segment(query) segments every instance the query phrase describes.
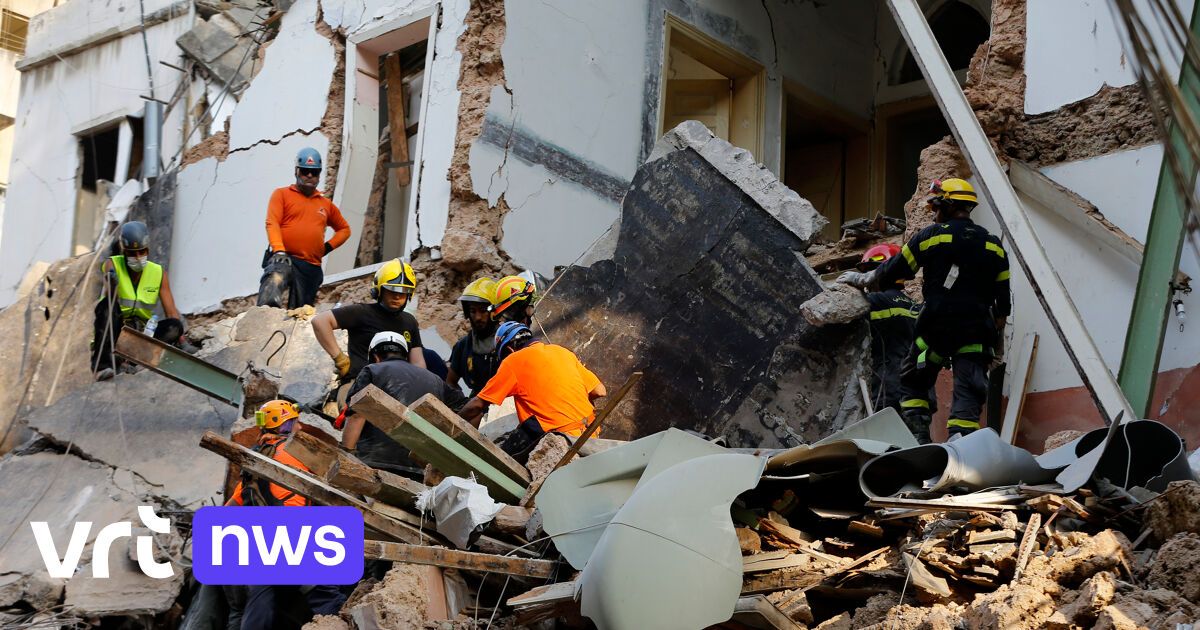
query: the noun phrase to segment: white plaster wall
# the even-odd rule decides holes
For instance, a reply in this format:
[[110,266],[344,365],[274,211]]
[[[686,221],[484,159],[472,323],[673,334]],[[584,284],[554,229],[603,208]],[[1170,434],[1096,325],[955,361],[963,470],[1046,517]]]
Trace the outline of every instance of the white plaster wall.
[[[1119,28],[1114,19],[1109,0],[1027,0],[1027,38],[1025,64],[1027,78],[1025,112],[1031,114],[1044,113],[1093,95],[1104,85],[1119,87],[1134,83],[1133,56],[1125,54]],[[1187,0],[1175,0],[1179,10],[1185,17],[1190,16],[1194,3]],[[1140,15],[1150,16],[1148,0],[1134,0]],[[1164,45],[1165,39],[1159,34],[1160,50],[1170,50]],[[1174,68],[1177,76],[1179,55],[1176,50]]]
[[[140,20],[139,0],[70,0],[39,14],[30,22],[25,59],[33,59],[53,50],[83,41],[92,35],[111,29],[121,29],[138,25]],[[145,12],[148,16],[163,8],[176,4],[179,0],[144,0]]]
[[241,97],[230,120],[230,151],[246,149],[260,142],[273,142],[291,133],[311,133],[319,128],[327,107],[327,97],[336,61],[332,42],[315,31],[318,0],[298,0],[282,18],[279,32],[267,49],[263,67]]
[[306,137],[296,134],[284,138],[277,144],[261,144],[253,150],[231,153],[224,162],[209,158],[183,168],[177,176],[176,213],[172,238],[171,285],[179,310],[186,313],[205,310],[226,298],[257,293],[261,270],[261,260],[268,243],[265,230],[266,206],[274,189],[292,184],[295,154],[304,146],[312,146],[324,154],[328,149],[328,140],[321,133]]
[[[1078,230],[1053,214],[1035,213],[1032,217],[1033,226],[1112,373],[1118,371],[1138,274],[1137,266],[1098,243],[1079,234]],[[1057,165],[1042,172],[1092,202],[1111,221],[1134,238],[1144,242],[1162,158],[1161,144],[1081,161]],[[1045,391],[1082,385],[1078,376],[1017,264],[1013,259],[1012,285],[1014,296],[1014,317],[1010,331],[1036,330],[1040,336],[1039,347],[1029,391]],[[1196,333],[1194,320],[1182,333],[1173,315],[1168,322],[1160,366],[1160,371],[1195,365],[1200,352],[1200,334]],[[1193,278],[1200,277],[1200,266],[1192,246],[1185,244],[1180,269]],[[995,233],[1001,233],[991,210],[981,206],[974,217]],[[1195,293],[1183,298],[1189,314],[1200,312],[1200,297]]]
[[[141,115],[145,107],[140,95],[147,93],[146,63],[140,32],[23,73],[21,82],[7,200],[0,237],[0,308],[14,301],[16,289],[27,270],[35,261],[53,261],[70,255],[79,160],[77,132],[123,115]],[[94,16],[99,28],[115,19],[106,12],[117,9],[111,5],[102,11],[100,1],[75,0],[39,15],[31,24],[30,50],[44,49],[66,41],[44,27],[48,22],[63,23],[68,32],[78,33],[81,22]],[[179,65],[179,52],[174,40],[190,27],[186,15],[147,29],[157,95],[170,95],[180,79],[179,73],[156,62],[162,60]],[[163,123],[162,154],[164,161],[178,151],[182,108],[176,107]],[[122,15],[136,14],[137,1],[126,1]],[[162,6],[163,2],[147,2],[147,10]],[[115,73],[114,68],[131,69]]]
[[[767,6],[735,0],[596,0],[551,6],[534,0],[507,0],[506,11],[507,32],[503,50],[508,91],[496,88],[487,115],[618,179],[631,180],[636,171],[643,138],[645,75],[658,75],[662,61],[662,22],[666,11],[768,68],[765,90],[765,147],[758,159],[774,170],[779,166],[784,76],[864,118],[873,106],[874,22],[861,17],[874,14],[874,4],[865,0],[821,4],[768,2]],[[555,265],[569,264],[611,225],[619,210],[617,203],[492,145],[476,142],[469,155],[474,191],[494,205],[502,194],[512,210],[505,218],[502,246],[518,265],[550,275]],[[652,119],[659,103],[649,103]]]

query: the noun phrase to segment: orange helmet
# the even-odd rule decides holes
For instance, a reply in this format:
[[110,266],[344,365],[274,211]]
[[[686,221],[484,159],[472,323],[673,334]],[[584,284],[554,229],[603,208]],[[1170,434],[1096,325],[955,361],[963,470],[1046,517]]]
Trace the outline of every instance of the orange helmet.
[[864,254],[857,267],[861,271],[867,271],[880,265],[901,252],[901,246],[890,243],[886,243],[870,247]]
[[295,403],[284,400],[276,399],[263,404],[259,411],[255,411],[255,421],[256,425],[270,431],[276,431],[284,424],[299,417],[299,409]]

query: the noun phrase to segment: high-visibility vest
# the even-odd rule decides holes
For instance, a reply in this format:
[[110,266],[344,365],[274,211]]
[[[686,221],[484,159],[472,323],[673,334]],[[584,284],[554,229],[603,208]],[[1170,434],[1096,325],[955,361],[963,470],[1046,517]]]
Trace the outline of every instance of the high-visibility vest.
[[149,320],[153,315],[154,306],[158,303],[163,274],[161,265],[149,261],[142,271],[138,286],[134,288],[130,274],[125,262],[125,256],[110,256],[117,276],[117,300],[123,319],[137,318],[143,320]]

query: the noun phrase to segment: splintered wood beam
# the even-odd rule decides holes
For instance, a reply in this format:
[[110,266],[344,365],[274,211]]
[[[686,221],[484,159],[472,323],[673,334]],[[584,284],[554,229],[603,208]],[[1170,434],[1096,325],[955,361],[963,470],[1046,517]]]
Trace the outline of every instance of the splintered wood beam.
[[517,503],[524,494],[526,488],[468,449],[457,442],[374,385],[369,385],[353,397],[350,408],[399,443],[446,475],[468,478],[473,472],[478,483],[487,487],[493,498],[506,503]]
[[375,541],[365,541],[364,554],[366,558],[435,566],[488,573],[495,573],[530,578],[547,579],[553,576],[557,563],[547,560],[507,557],[488,554],[461,551],[445,548]]
[[[410,162],[405,121],[405,96],[403,86],[403,72],[398,54],[393,54],[385,58],[384,64],[390,137],[391,137],[391,158],[393,162]],[[408,165],[396,168],[397,183],[401,190],[411,184],[411,169]]]
[[[288,466],[219,436],[211,431],[206,431],[200,442],[200,446],[217,454],[238,465],[242,469],[307,498],[318,504],[355,507],[363,513],[365,525],[397,540],[419,543],[423,540],[421,532],[416,528],[380,514],[361,501],[301,470]],[[424,539],[430,538],[427,532]]]
[[297,432],[293,434],[286,446],[288,452],[301,462],[315,476],[339,488],[367,496],[375,496],[381,488],[381,482],[376,471],[342,450],[313,436]]
[[378,500],[392,505],[407,508],[414,506],[417,495],[428,488],[424,484],[384,470],[376,470],[380,483],[380,490],[372,497]]
[[506,453],[497,445],[479,432],[476,428],[456,414],[440,400],[427,393],[410,406],[409,410],[427,421],[458,443],[477,455],[523,486],[527,486],[533,481],[527,469]]

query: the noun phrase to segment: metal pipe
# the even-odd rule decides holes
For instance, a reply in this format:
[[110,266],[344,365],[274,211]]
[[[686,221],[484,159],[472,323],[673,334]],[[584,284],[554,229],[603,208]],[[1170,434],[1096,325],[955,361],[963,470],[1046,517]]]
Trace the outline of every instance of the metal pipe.
[[161,132],[163,105],[159,102],[147,100],[145,106],[143,123],[144,129],[144,143],[142,163],[142,174],[145,179],[153,180],[161,174]]

